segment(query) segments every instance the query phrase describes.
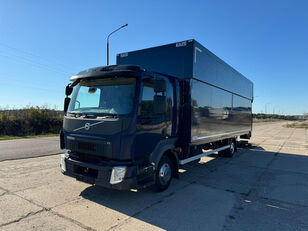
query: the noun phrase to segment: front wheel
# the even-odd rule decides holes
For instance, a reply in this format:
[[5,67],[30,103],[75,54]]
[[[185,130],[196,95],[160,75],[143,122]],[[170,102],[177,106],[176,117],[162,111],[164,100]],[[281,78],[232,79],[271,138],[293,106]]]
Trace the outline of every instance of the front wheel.
[[170,184],[172,179],[173,173],[173,166],[171,161],[169,157],[167,156],[163,156],[160,161],[158,165],[158,167],[155,173],[155,181],[154,190],[158,192],[160,192],[166,190]]

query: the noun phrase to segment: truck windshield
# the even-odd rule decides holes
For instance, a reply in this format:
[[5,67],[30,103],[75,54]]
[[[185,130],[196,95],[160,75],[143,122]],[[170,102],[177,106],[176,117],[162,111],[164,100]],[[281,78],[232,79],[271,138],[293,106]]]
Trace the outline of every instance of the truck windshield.
[[68,113],[72,114],[93,115],[101,116],[108,115],[120,115],[129,114],[132,110],[135,92],[136,78],[126,77],[112,77],[114,78],[92,79],[85,79],[80,81],[74,88],[71,100],[68,109]]

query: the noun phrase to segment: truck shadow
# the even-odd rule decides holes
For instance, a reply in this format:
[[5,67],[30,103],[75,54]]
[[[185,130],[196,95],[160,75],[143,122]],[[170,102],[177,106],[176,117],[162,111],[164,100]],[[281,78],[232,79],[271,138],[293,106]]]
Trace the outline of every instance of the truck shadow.
[[[235,203],[234,192],[240,196],[248,196],[251,190],[256,190],[255,186],[257,182],[264,187],[269,187],[273,182],[276,172],[271,171],[282,171],[277,164],[271,168],[267,168],[273,158],[277,159],[277,153],[266,151],[261,147],[250,145],[252,146],[239,148],[238,153],[232,158],[226,158],[220,157],[216,154],[212,154],[199,162],[193,162],[180,169],[180,180],[174,179],[169,188],[165,192],[157,193],[148,189],[136,191],[122,191],[107,189],[97,186],[90,186],[80,193],[83,198],[107,208],[111,209],[118,218],[116,225],[120,226],[125,225],[123,230],[127,230],[137,226],[143,230],[149,228],[144,223],[167,230],[194,230],[208,225],[214,229],[221,229],[226,217]],[[279,161],[284,161],[283,164],[287,164],[286,171],[306,171],[308,177],[308,170],[302,170],[304,169],[295,165],[299,162],[303,162],[308,165],[308,156],[298,155],[290,153],[278,153]],[[283,158],[292,159],[289,165]],[[226,203],[225,207],[220,205],[222,200]],[[134,221],[134,226],[130,226],[130,221]],[[227,178],[222,177],[231,173]],[[273,176],[268,177],[268,174],[273,174]],[[210,216],[209,212],[215,214]],[[263,175],[267,176],[262,178]]]

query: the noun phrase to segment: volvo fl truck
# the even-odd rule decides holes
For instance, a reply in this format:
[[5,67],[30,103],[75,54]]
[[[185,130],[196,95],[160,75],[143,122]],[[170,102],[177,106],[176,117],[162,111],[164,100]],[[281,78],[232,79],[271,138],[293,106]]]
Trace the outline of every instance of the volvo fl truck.
[[252,131],[252,117],[253,83],[208,50],[194,39],[176,43],[135,51],[117,54],[117,65],[95,67],[81,72],[70,78],[71,82],[66,88],[66,96],[64,106],[65,115],[61,135],[61,148],[68,151],[61,156],[61,170],[63,174],[73,177],[80,181],[105,187],[119,189],[143,188],[150,185],[158,191],[163,191],[168,187],[173,177],[179,177],[178,170],[180,166],[210,154],[218,152],[221,156],[231,157],[237,149],[237,142],[240,138],[249,139]]

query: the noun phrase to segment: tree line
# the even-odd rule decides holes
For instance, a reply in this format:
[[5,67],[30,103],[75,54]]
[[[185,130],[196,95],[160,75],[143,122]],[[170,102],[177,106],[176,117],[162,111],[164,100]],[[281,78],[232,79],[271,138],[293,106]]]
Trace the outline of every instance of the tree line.
[[41,107],[28,107],[30,108],[7,110],[0,110],[0,136],[25,136],[29,135],[54,134],[58,134],[61,130],[63,118],[63,112],[61,111],[54,110]]
[[263,120],[261,119],[265,119],[282,120],[298,120],[300,119],[299,116],[295,115],[286,115],[272,114],[256,113],[257,114],[253,114],[253,118]]

